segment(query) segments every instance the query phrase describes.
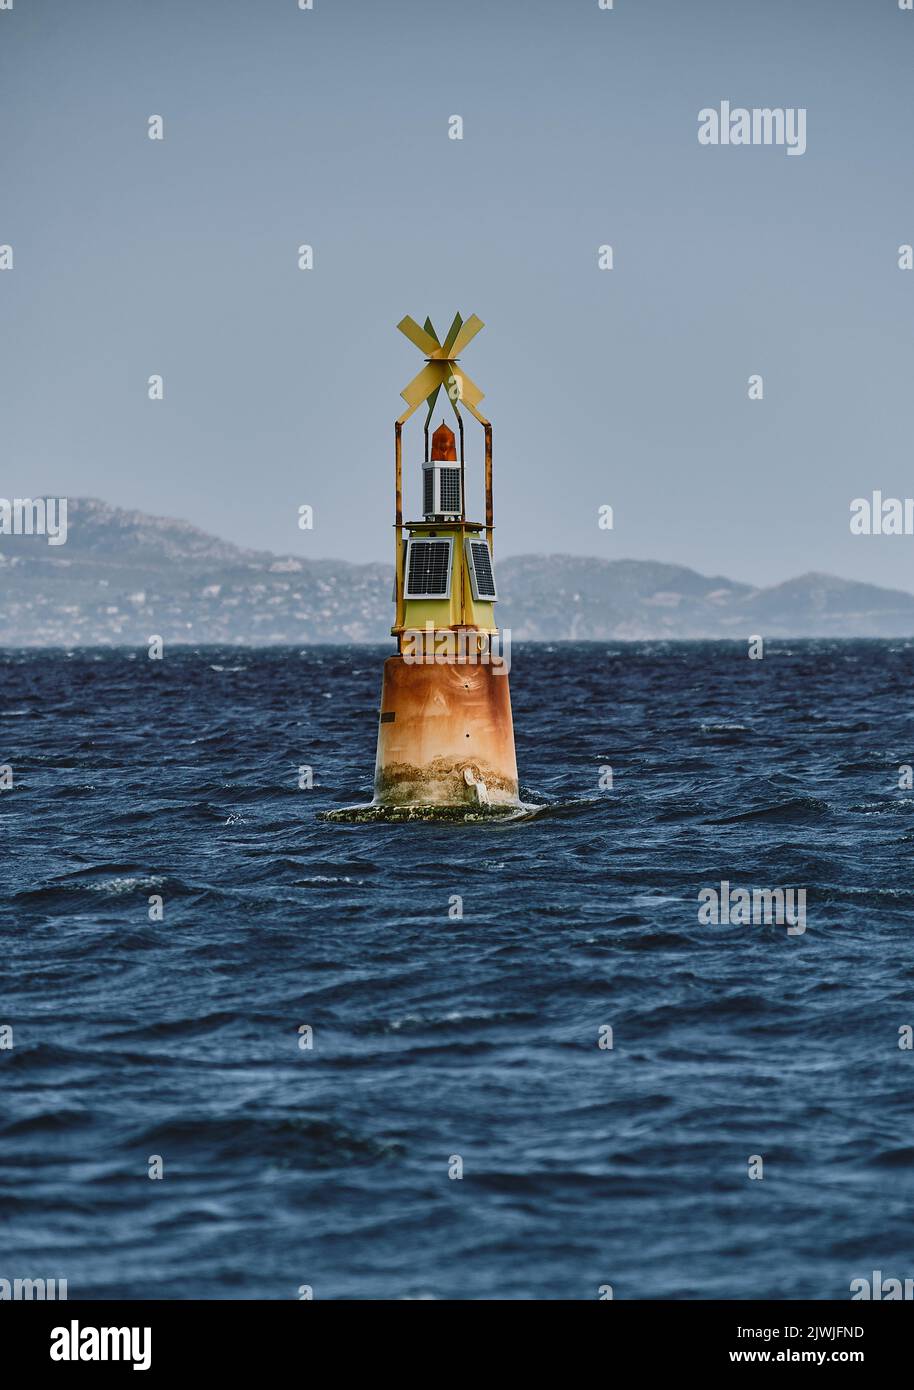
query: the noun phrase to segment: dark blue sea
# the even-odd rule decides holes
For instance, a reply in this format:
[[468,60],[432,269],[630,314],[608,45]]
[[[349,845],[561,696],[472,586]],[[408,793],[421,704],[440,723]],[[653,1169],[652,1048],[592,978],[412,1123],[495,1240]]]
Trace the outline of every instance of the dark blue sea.
[[[530,819],[482,824],[335,825],[317,813],[370,798],[382,660],[389,648],[168,649],[160,662],[141,651],[0,653],[0,765],[12,766],[13,785],[0,791],[0,1025],[12,1025],[12,1046],[0,1051],[0,1277],[67,1278],[70,1297],[295,1299],[304,1285],[318,1298],[587,1299],[611,1284],[615,1298],[847,1298],[853,1277],[914,1275],[914,1052],[899,1048],[899,1029],[914,1024],[914,792],[899,787],[899,766],[914,761],[914,644],[771,642],[762,661],[747,660],[745,643],[515,646],[511,679],[519,768]],[[701,925],[697,893],[720,884],[807,889],[806,932],[790,936],[784,925]],[[314,789],[299,789],[299,766],[313,766]],[[751,1156],[763,1158],[763,1178],[749,1178]]]

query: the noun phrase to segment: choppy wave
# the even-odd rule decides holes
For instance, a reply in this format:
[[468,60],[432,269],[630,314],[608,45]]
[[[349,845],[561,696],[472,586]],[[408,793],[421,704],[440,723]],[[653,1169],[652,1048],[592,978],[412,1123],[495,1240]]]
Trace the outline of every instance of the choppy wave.
[[[731,648],[669,643],[515,648],[511,681],[524,811],[501,822],[333,824],[319,813],[370,801],[382,649],[179,651],[154,664],[126,652],[1,655],[0,760],[14,767],[14,787],[0,792],[1,1026],[12,1025],[14,1046],[0,1049],[0,1207],[8,1268],[69,1278],[71,1296],[293,1298],[304,1282],[320,1297],[591,1297],[608,1281],[619,1297],[845,1298],[857,1266],[911,1272],[904,1216],[914,1198],[908,1053],[898,1031],[911,1021],[911,792],[899,770],[914,759],[912,644],[773,643],[762,664]],[[807,931],[699,923],[698,891],[721,885],[807,888]],[[747,1179],[749,1155],[764,1155],[764,1183]],[[314,789],[298,789],[300,764],[314,767]]]

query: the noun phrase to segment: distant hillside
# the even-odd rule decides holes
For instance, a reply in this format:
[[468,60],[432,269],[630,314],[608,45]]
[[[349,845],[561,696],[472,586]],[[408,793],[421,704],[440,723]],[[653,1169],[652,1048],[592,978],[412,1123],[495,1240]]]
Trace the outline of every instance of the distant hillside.
[[[242,549],[182,522],[114,508],[94,499],[70,499],[68,544],[54,548],[41,536],[0,536],[0,644],[10,646],[142,644],[154,633],[172,642],[254,644],[383,641],[392,618],[390,565],[304,559]],[[741,637],[757,632],[770,637],[825,636],[914,637],[914,595],[812,573],[764,589],[655,562],[552,555],[498,559],[499,619],[518,640],[597,640]]]
[[499,563],[498,583],[506,601],[499,605],[500,620],[511,625],[515,637],[554,640],[745,637],[756,632],[766,636],[900,637],[914,635],[914,594],[812,572],[773,587],[758,588],[721,577],[706,577],[689,568],[655,562],[555,555],[514,557]]

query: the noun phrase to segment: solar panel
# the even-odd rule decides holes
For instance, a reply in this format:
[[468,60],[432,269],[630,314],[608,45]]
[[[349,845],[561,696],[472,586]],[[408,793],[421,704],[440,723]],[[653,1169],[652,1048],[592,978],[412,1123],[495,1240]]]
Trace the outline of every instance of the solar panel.
[[424,514],[429,515],[433,514],[435,510],[434,503],[434,469],[430,468],[425,468],[423,478],[423,510]]
[[467,540],[466,545],[470,566],[470,571],[474,598],[484,600],[495,601],[497,596],[491,557],[486,540]]
[[440,473],[440,512],[454,515],[461,513],[460,486],[460,468],[441,468]]
[[450,571],[451,541],[447,539],[441,540],[431,540],[411,538],[409,544],[405,597],[450,597]]

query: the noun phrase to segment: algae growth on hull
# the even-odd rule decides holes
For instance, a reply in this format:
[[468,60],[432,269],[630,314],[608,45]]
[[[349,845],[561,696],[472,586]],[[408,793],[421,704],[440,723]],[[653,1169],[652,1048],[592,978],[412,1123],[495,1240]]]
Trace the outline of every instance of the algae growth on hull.
[[541,808],[516,802],[511,804],[497,804],[486,806],[450,805],[418,805],[370,804],[340,808],[319,813],[319,819],[336,822],[355,823],[385,822],[392,823],[428,821],[467,823],[512,819],[525,819],[535,814]]

